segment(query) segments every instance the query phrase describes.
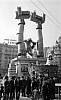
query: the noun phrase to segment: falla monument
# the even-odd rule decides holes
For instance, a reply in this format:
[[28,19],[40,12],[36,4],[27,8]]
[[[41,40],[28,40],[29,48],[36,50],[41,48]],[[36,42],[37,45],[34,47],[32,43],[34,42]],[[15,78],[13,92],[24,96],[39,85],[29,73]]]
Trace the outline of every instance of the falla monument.
[[[13,76],[17,75],[19,76],[26,75],[30,74],[31,76],[32,71],[35,70],[38,72],[38,71],[42,72],[40,71],[42,70],[38,70],[42,67],[41,66],[46,64],[46,59],[44,57],[43,46],[43,42],[42,29],[42,25],[45,21],[45,15],[43,12],[43,16],[40,16],[35,13],[37,12],[33,12],[30,16],[30,11],[23,11],[22,12],[21,7],[17,7],[16,15],[16,19],[19,20],[18,27],[19,25],[19,32],[17,33],[18,37],[18,43],[17,41],[18,49],[18,54],[16,58],[12,59],[9,65],[8,72],[8,76]],[[25,34],[23,34],[25,30],[24,31],[25,21],[26,19],[30,19],[30,21],[32,21],[36,23],[37,24],[37,28],[36,29],[38,32],[38,40],[39,41],[35,42],[30,38],[28,40],[24,40],[23,35]],[[37,45],[37,49],[35,49],[35,45]],[[29,56],[26,55],[28,54]],[[26,43],[26,47],[25,45]]]

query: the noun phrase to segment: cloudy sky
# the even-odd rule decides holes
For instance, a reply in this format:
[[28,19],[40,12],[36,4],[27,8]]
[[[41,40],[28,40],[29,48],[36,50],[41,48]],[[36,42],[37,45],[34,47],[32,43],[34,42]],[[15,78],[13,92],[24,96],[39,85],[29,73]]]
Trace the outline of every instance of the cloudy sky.
[[[43,35],[43,40],[44,46],[52,46],[54,45],[56,40],[57,40],[60,35],[61,37],[61,0],[0,0],[0,42],[3,42],[3,40],[8,38],[11,39],[17,39],[17,37],[16,33],[18,33],[19,29],[18,25],[19,21],[15,19],[16,14],[15,13],[16,9],[17,11],[17,6],[21,6],[21,9],[24,10],[30,10],[28,11],[33,12],[35,10],[38,15],[42,15],[43,13],[43,11],[46,15],[45,24],[44,22],[42,31]],[[37,24],[35,23],[30,21],[30,19],[26,19],[25,21],[26,25],[25,23],[24,34],[24,39],[32,38],[32,40],[37,41],[38,39],[37,29],[36,31]]]

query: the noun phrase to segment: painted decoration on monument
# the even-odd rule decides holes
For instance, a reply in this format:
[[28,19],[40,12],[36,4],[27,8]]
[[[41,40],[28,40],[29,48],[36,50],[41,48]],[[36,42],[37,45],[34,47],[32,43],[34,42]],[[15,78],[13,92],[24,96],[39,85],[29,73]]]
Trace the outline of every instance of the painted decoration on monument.
[[21,66],[21,72],[28,72],[28,64],[26,63],[21,64],[22,68]]

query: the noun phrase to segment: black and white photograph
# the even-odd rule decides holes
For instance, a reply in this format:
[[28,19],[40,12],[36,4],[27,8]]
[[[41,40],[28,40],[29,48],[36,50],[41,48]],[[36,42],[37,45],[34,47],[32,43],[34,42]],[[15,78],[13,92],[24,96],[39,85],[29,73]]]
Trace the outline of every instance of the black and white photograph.
[[61,100],[61,0],[0,0],[0,100]]

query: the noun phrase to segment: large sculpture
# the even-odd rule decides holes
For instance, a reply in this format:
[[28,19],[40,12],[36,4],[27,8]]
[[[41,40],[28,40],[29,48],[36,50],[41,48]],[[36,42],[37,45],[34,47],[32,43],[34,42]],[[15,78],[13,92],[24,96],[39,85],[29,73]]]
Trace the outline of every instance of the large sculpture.
[[[30,15],[30,11],[23,11],[22,12],[21,7],[17,7],[16,15],[16,19],[20,21],[18,25],[19,25],[19,33],[17,33],[18,37],[18,43],[17,41],[18,49],[18,56],[14,59],[12,59],[12,61],[8,70],[9,76],[11,76],[15,74],[16,72],[16,75],[20,76],[23,75],[27,74],[27,72],[26,73],[22,71],[25,69],[21,69],[24,68],[26,69],[27,66],[29,70],[30,67],[29,73],[30,71],[31,73],[31,69],[33,68],[33,64],[35,64],[35,69],[37,65],[38,68],[38,63],[40,65],[45,64],[46,61],[43,56],[43,44],[42,29],[42,24],[44,23],[45,19],[45,14],[43,14],[43,17],[41,16],[36,15],[36,12],[35,12]],[[36,42],[32,41],[32,39],[25,40],[23,39],[24,27],[25,23],[25,19],[29,19],[30,17],[32,22],[33,21],[37,23],[38,25],[37,29],[38,31],[38,41]],[[32,57],[32,59],[27,58],[27,53],[31,55]],[[37,48],[39,52],[39,56],[37,50],[34,48],[36,44],[37,44]],[[27,47],[26,49],[25,47],[25,43]],[[38,57],[42,57],[43,58],[38,58]],[[28,70],[24,70],[26,71]],[[34,49],[34,52],[33,50]],[[32,68],[31,67],[32,65]]]
[[[18,43],[17,41],[18,47],[18,54],[19,56],[23,55],[26,56],[27,51],[32,57],[33,53],[32,55],[32,50],[36,44],[34,44],[36,43],[31,40],[26,40],[25,42],[23,39],[24,27],[25,23],[24,19],[28,19],[31,18],[31,21],[35,22],[39,25],[38,26],[36,29],[38,30],[38,38],[37,45],[37,49],[39,53],[37,57],[44,57],[43,48],[43,42],[42,29],[42,24],[44,23],[45,19],[45,14],[43,14],[43,17],[41,16],[36,15],[36,12],[35,12],[30,15],[30,11],[21,11],[21,7],[17,7],[16,15],[16,19],[19,19],[20,21],[20,23],[18,25],[20,26],[18,36]],[[27,44],[27,49],[26,51],[25,46],[24,42]],[[32,42],[32,47],[31,45]]]
[[32,56],[33,56],[32,49],[33,51],[33,49],[36,44],[36,42],[33,42],[31,38],[27,40],[24,40],[24,42],[25,42],[27,47],[26,48],[26,53],[27,53]]

